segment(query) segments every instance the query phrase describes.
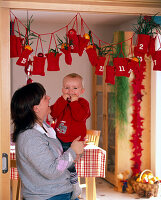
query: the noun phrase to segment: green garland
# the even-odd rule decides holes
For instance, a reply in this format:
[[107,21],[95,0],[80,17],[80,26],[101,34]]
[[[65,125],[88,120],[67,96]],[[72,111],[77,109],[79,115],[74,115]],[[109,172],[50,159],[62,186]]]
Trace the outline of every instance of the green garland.
[[[29,41],[39,38],[41,41],[41,38],[33,32],[31,30],[31,25],[33,22],[33,14],[28,21],[28,17],[27,20],[27,24],[25,24],[27,33],[25,35],[21,33],[20,34],[22,38],[23,36],[24,40],[24,47],[26,45],[30,45],[30,47],[33,43],[33,41],[31,42]],[[18,33],[20,32],[16,30],[17,34]]]
[[[128,123],[127,111],[129,103],[129,81],[127,77],[115,77],[115,85],[113,86],[115,96],[114,94],[113,97],[113,104],[111,108],[111,109],[115,109],[116,117],[117,122],[118,120],[119,126],[119,131],[122,136],[124,129],[124,125]],[[125,42],[122,41],[126,40],[124,38],[124,33],[123,31],[119,31],[118,34],[118,39],[117,43],[123,42],[122,45],[122,50],[124,54],[124,56],[123,56],[122,51],[120,54],[121,48],[121,44],[117,44],[116,51],[114,55],[114,57],[124,57],[125,56],[126,58],[125,49]]]
[[144,34],[154,36],[152,35],[157,34],[158,31],[160,34],[161,30],[161,26],[155,22],[155,18],[157,14],[153,15],[155,16],[144,16],[140,15],[137,19],[137,24],[134,24],[132,30],[133,28],[133,31],[137,34]]

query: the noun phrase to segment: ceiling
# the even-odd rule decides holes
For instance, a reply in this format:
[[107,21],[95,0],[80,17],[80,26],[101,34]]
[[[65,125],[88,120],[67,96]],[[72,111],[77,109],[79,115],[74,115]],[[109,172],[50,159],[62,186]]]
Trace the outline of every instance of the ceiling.
[[[49,11],[51,12],[43,11],[37,11],[29,10],[31,11],[23,10],[11,10],[11,11],[18,19],[22,21],[26,21],[27,17],[27,13],[29,19],[33,14],[33,20],[39,22],[39,21],[44,22],[51,22],[57,24],[68,24],[77,13],[71,12],[55,12]],[[95,14],[89,13],[80,13],[80,14],[85,22],[90,25],[118,25],[124,23],[125,23],[134,19],[136,19],[137,16],[131,15],[125,15],[117,14],[119,15],[113,14],[105,14],[99,13]]]

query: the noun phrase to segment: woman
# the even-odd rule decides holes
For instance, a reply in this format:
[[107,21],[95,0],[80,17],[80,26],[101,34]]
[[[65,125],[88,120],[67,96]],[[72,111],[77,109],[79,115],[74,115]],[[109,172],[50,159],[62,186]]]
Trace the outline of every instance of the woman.
[[46,92],[43,86],[39,83],[31,83],[17,90],[14,94],[11,101],[11,116],[14,125],[13,140],[16,144],[16,159],[18,171],[21,179],[22,185],[22,195],[25,200],[68,200],[72,199],[72,186],[70,182],[70,174],[67,168],[72,165],[72,164],[76,158],[76,154],[83,154],[84,143],[81,141],[79,141],[80,137],[73,141],[70,148],[64,153],[62,147],[60,143],[56,137],[55,131],[48,125],[44,121],[44,120],[50,112],[49,101],[50,97],[46,95]]

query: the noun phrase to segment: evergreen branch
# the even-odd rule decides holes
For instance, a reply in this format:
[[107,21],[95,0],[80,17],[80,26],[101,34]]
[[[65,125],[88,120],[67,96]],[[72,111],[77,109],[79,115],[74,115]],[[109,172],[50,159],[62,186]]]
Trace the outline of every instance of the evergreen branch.
[[[21,32],[20,34],[21,36],[25,38],[25,34],[24,36]],[[19,33],[16,29],[15,31],[19,34]]]
[[56,35],[57,39],[60,45],[62,45],[64,43],[62,39],[61,40],[57,34]]

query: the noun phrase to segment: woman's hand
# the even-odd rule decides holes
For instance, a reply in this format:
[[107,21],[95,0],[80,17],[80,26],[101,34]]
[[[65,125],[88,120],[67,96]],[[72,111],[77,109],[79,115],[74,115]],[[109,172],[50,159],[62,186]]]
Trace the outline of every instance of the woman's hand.
[[79,156],[77,153],[76,158],[74,161],[75,163],[78,162],[79,158],[80,160],[80,154]]
[[76,154],[82,154],[84,149],[84,141],[79,141],[81,137],[80,135],[79,137],[78,137],[72,142],[71,147]]

